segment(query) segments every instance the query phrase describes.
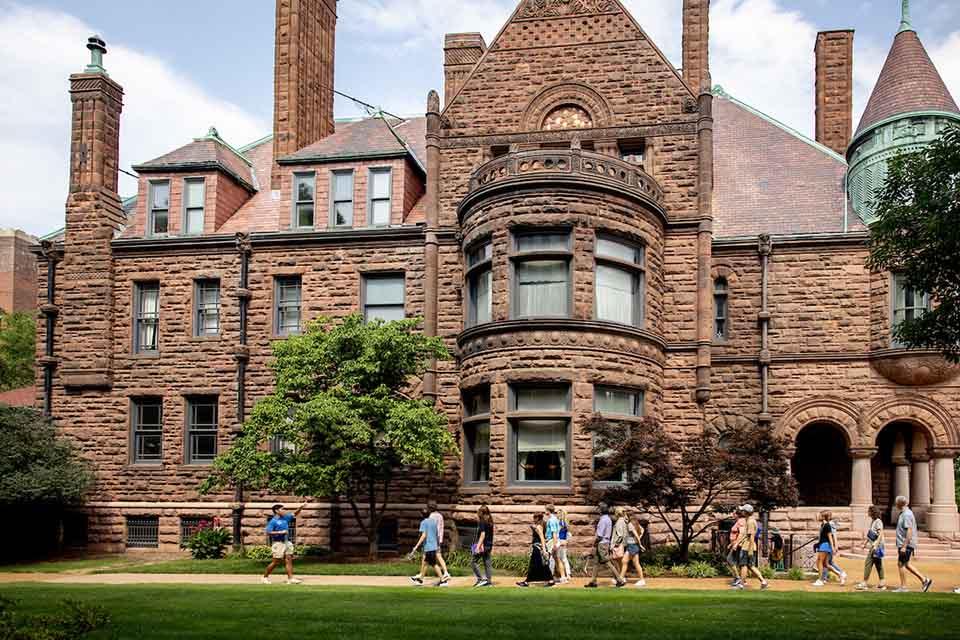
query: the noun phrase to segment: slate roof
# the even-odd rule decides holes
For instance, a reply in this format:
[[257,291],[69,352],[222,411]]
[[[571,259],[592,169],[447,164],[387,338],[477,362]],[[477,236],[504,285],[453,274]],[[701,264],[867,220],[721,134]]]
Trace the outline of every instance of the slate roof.
[[226,143],[213,130],[210,135],[197,139],[175,150],[144,163],[136,165],[132,168],[141,173],[189,169],[217,168],[232,176],[251,192],[256,188],[249,161]]
[[958,107],[914,30],[903,30],[897,34],[859,124],[857,135],[872,125],[897,115],[922,111],[935,111],[959,113]]
[[426,165],[425,146],[425,118],[421,117],[403,121],[392,120],[388,122],[380,118],[370,118],[348,123],[344,126],[339,124],[335,133],[294,153],[279,160],[280,164],[287,163],[326,161],[337,161],[347,159],[404,155],[409,152],[413,153],[415,162],[422,167]]
[[716,238],[754,236],[764,233],[775,235],[830,233],[843,232],[846,214],[848,231],[863,231],[863,226],[850,208],[845,208],[846,198],[844,180],[847,164],[843,158],[831,150],[728,95],[717,87],[714,102],[714,233]]

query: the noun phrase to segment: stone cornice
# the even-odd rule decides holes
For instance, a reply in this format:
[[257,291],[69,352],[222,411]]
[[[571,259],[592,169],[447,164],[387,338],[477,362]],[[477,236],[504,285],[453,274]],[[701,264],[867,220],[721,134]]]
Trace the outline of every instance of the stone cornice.
[[[770,363],[849,361],[861,361],[865,363],[901,356],[940,356],[939,352],[927,350],[885,349],[878,351],[823,352],[792,352],[774,353],[770,355]],[[713,363],[720,365],[737,364],[759,364],[760,356],[756,354],[747,354],[723,355],[716,347],[711,359]]]
[[448,134],[440,138],[439,146],[444,149],[520,144],[559,142],[567,142],[576,137],[583,139],[607,139],[648,138],[687,134],[695,135],[697,131],[697,124],[695,120],[668,124],[625,127],[617,127],[582,130],[564,130],[517,132],[508,134],[483,134],[464,136],[456,136]]
[[[584,320],[565,318],[537,318],[499,321],[488,323],[464,330],[457,338],[459,346],[473,339],[488,336],[532,331],[541,332],[569,331],[612,334],[645,341],[653,344],[661,350],[667,350],[667,343],[661,336],[649,330],[615,323],[595,320]],[[550,342],[544,345],[550,347]]]
[[[835,248],[840,249],[865,246],[869,238],[869,232],[861,232],[812,234],[798,234],[778,236],[771,236],[775,251],[798,249],[810,249],[823,250],[827,248]],[[757,254],[757,235],[740,237],[724,238],[713,238],[713,252],[739,252],[746,251],[752,254]]]

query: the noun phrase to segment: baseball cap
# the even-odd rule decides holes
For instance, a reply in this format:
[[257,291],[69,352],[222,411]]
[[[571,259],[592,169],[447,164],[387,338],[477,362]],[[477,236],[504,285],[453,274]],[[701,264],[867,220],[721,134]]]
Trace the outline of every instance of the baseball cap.
[[745,513],[753,513],[754,509],[752,505],[748,504],[745,504],[741,506],[740,505],[739,510]]

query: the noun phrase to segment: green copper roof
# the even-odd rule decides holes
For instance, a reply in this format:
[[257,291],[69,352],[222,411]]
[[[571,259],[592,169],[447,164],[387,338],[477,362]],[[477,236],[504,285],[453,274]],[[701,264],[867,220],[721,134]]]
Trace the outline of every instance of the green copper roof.
[[914,30],[911,21],[909,0],[902,0],[901,24],[900,22],[899,32],[910,31]]

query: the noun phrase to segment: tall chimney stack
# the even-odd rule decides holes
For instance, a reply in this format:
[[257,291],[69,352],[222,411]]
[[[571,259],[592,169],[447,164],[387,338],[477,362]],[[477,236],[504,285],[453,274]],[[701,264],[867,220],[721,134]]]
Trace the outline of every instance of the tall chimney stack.
[[709,67],[709,20],[710,0],[683,0],[683,31],[682,36],[683,78],[696,94],[711,91],[711,77]]
[[444,53],[444,91],[445,97],[444,106],[448,105],[463,85],[468,75],[488,47],[480,33],[452,33],[445,36]]
[[275,86],[274,91],[274,164],[271,179],[271,189],[280,190],[281,174],[277,160],[334,133],[334,61],[336,16],[336,0],[276,0]]
[[815,86],[816,98],[815,121],[815,136],[817,141],[841,155],[845,154],[852,135],[853,83],[853,50],[854,30],[835,30],[818,33],[815,49],[816,65],[816,77]]
[[91,60],[83,72],[69,76],[72,113],[69,194],[66,203],[64,241],[62,300],[59,319],[62,329],[62,354],[61,383],[68,389],[109,388],[112,384],[112,374],[114,291],[114,269],[111,244],[115,233],[126,222],[118,192],[119,131],[123,89],[109,77],[103,65],[103,57],[107,50],[104,42],[98,35],[88,39]]

